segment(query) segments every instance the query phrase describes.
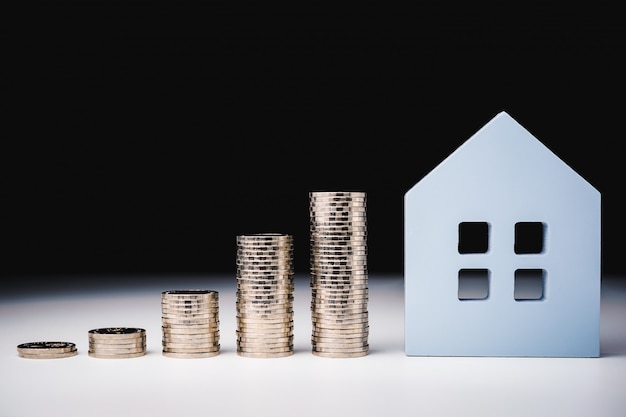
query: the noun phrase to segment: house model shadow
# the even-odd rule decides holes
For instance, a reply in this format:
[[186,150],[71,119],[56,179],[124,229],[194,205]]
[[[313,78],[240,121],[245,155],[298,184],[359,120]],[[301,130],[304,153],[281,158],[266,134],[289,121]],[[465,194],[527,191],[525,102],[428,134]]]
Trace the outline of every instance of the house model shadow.
[[601,196],[599,192],[505,112],[500,112],[408,191],[404,196],[405,284],[405,353],[409,356],[599,357],[601,254]]

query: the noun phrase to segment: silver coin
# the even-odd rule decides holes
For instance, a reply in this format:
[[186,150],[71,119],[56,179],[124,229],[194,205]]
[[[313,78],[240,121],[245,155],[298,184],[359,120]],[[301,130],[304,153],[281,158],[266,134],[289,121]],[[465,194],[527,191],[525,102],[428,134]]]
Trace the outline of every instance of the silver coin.
[[171,290],[163,291],[161,294],[166,297],[183,298],[189,298],[193,299],[198,298],[213,298],[218,296],[219,292],[214,290],[200,289],[182,289],[178,290]]
[[18,356],[23,358],[32,359],[52,359],[72,357],[77,355],[78,351],[75,349],[70,351],[58,353],[32,353],[18,352]]
[[278,358],[292,356],[295,352],[292,350],[282,352],[274,352],[270,353],[264,352],[255,352],[237,351],[237,355],[244,357],[253,358]]
[[257,347],[254,347],[239,345],[236,350],[237,352],[256,353],[274,353],[293,352],[294,350],[293,345],[289,346],[287,345],[281,346],[274,348],[269,348],[261,346]]
[[89,330],[88,334],[90,338],[99,339],[129,339],[140,337],[144,337],[146,332],[145,329],[132,327],[108,327],[104,328],[100,328]]
[[251,333],[258,332],[262,333],[267,332],[274,330],[287,331],[293,331],[294,325],[293,320],[290,320],[278,322],[267,322],[261,321],[251,322],[247,322],[244,320],[237,320],[236,330]]
[[193,347],[189,348],[172,348],[168,346],[164,346],[162,352],[177,353],[199,353],[216,352],[220,352],[220,345],[214,345],[216,346],[209,347],[197,348]]
[[326,321],[319,321],[316,319],[311,319],[312,332],[322,332],[332,330],[353,331],[362,330],[364,333],[369,327],[369,323],[367,320],[359,322],[358,321],[350,322],[333,322],[332,320]]
[[162,337],[162,345],[190,344],[191,345],[202,345],[206,344],[209,345],[213,345],[220,344],[220,337],[208,338],[193,338],[189,339],[185,338],[168,338]]
[[167,348],[168,350],[187,349],[203,350],[204,349],[211,349],[217,346],[219,347],[220,343],[208,342],[181,343],[177,342],[167,342],[162,344],[162,346]]
[[317,312],[325,314],[350,314],[363,312],[367,311],[369,303],[367,299],[363,300],[354,300],[356,301],[348,300],[332,300],[324,299],[317,297],[312,299],[311,304],[310,302],[311,309]]
[[131,348],[112,348],[108,349],[98,348],[94,348],[90,347],[88,351],[89,353],[93,353],[103,355],[116,355],[135,354],[147,351],[145,347]]
[[187,353],[183,353],[163,351],[162,354],[165,357],[183,359],[205,358],[217,356],[220,353],[219,350],[213,352]]
[[312,336],[319,337],[358,337],[364,337],[368,335],[369,331],[369,326],[361,326],[351,329],[337,329],[323,328],[317,327],[311,331]]
[[350,358],[363,357],[369,355],[367,350],[363,351],[353,352],[323,352],[312,350],[312,354],[316,356],[328,358]]
[[286,311],[275,313],[269,312],[271,313],[258,312],[254,311],[250,312],[245,310],[243,311],[238,310],[235,315],[236,319],[240,320],[244,322],[261,322],[259,323],[283,322],[292,321],[294,316],[294,311]]
[[219,323],[212,325],[200,325],[196,326],[178,325],[162,325],[162,332],[167,334],[176,335],[178,334],[183,335],[204,334],[219,333]]
[[146,351],[142,351],[144,352],[133,353],[117,354],[103,354],[96,352],[88,352],[88,356],[96,358],[107,359],[112,359],[135,358],[147,355],[146,354]]
[[134,344],[100,344],[89,342],[89,350],[110,350],[114,349],[118,350],[131,349],[146,349],[146,341]]
[[59,354],[76,351],[76,347],[75,343],[71,342],[55,341],[41,341],[37,342],[30,342],[24,343],[17,345],[18,353],[31,354]]

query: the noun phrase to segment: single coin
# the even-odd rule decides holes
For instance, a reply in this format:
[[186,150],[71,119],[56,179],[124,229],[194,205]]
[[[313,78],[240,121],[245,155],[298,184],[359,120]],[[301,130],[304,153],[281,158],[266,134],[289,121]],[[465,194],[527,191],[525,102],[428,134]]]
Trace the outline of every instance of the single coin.
[[270,353],[264,352],[249,352],[237,351],[237,355],[244,357],[253,358],[278,358],[291,356],[295,353],[293,351],[277,352]]
[[189,339],[181,337],[165,337],[165,336],[161,338],[161,343],[163,346],[172,345],[172,346],[180,344],[187,345],[220,345],[220,337],[215,337],[199,338]]
[[273,337],[275,338],[270,337],[251,339],[247,338],[237,337],[236,340],[237,344],[241,347],[252,347],[257,348],[261,347],[274,348],[279,348],[293,345],[293,335],[288,337]]
[[346,348],[340,346],[336,347],[332,346],[320,346],[316,344],[312,344],[312,349],[318,352],[337,353],[354,353],[368,351],[369,349],[369,345],[365,344],[353,347],[344,347]]
[[322,291],[318,291],[312,290],[311,295],[311,302],[313,303],[333,305],[346,305],[363,304],[365,305],[369,303],[369,296],[366,294],[339,295],[335,293],[326,293]]
[[268,353],[276,353],[289,352],[294,350],[293,344],[289,345],[285,344],[279,345],[274,346],[276,347],[268,347],[264,345],[254,346],[250,346],[242,344],[238,344],[236,350],[242,352]]
[[323,305],[312,303],[311,308],[312,317],[319,318],[327,318],[335,320],[338,319],[353,319],[367,317],[364,314],[368,313],[367,304],[362,305],[354,304],[356,305],[336,306]]
[[93,341],[89,340],[89,348],[100,349],[126,349],[141,348],[145,348],[146,344],[146,340],[140,340],[135,342],[129,343],[115,343],[117,344],[109,343],[98,343],[97,341]]
[[338,331],[336,330],[352,331],[369,328],[369,322],[366,320],[362,322],[351,322],[347,323],[343,322],[336,323],[331,320],[325,321],[319,321],[313,318],[311,322],[312,328],[312,332],[320,332],[332,330]]
[[191,320],[208,319],[218,320],[215,314],[213,313],[184,314],[180,313],[178,314],[174,313],[162,312],[161,319],[170,319],[174,320],[179,319]]
[[107,349],[90,347],[88,352],[92,353],[108,355],[129,354],[133,354],[138,353],[145,352],[146,348],[145,347],[131,348],[111,348]]
[[314,350],[313,349],[312,354],[316,356],[328,358],[353,358],[367,356],[369,351],[349,352],[322,352]]
[[364,192],[343,192],[317,191],[309,193],[309,200],[312,201],[322,200],[327,201],[350,201],[354,200],[358,201],[367,199],[367,194]]
[[172,325],[162,324],[162,333],[166,334],[175,335],[202,335],[219,334],[219,322],[218,324],[205,326],[205,325],[198,326],[176,325]]
[[146,354],[146,350],[141,352],[135,353],[113,354],[101,354],[97,352],[88,352],[88,356],[96,358],[107,359],[114,359],[135,358],[147,355]]
[[217,342],[201,342],[187,343],[169,342],[165,342],[161,344],[168,349],[172,350],[183,349],[193,349],[197,350],[213,348],[220,345],[219,341]]
[[166,297],[161,297],[161,303],[164,304],[182,307],[185,306],[191,306],[193,307],[198,305],[203,306],[207,305],[210,306],[219,306],[219,297],[207,298],[188,298]]
[[76,346],[73,342],[50,341],[41,341],[39,342],[30,342],[19,344],[17,347],[18,352],[28,354],[48,354],[55,353],[53,354],[71,352],[76,350]]
[[145,329],[132,327],[107,327],[105,328],[101,328],[93,329],[88,331],[89,337],[96,339],[102,338],[109,339],[121,339],[141,337],[145,336]]
[[77,350],[66,351],[68,352],[56,353],[34,353],[36,354],[28,353],[18,352],[18,356],[29,359],[51,359],[71,357],[77,355]]
[[189,353],[181,353],[175,352],[163,351],[162,354],[165,357],[171,358],[186,359],[203,358],[207,358],[216,356],[221,352],[217,351],[211,352]]
[[238,331],[247,334],[264,334],[286,332],[293,332],[294,326],[292,321],[291,323],[274,325],[275,324],[250,324],[248,325],[240,323],[236,326],[236,331]]
[[214,324],[216,325],[220,320],[214,317],[200,318],[192,318],[178,317],[174,318],[166,317],[162,317],[162,325],[203,325]]
[[355,349],[362,348],[368,346],[367,340],[364,341],[362,340],[354,342],[345,341],[333,342],[321,341],[315,338],[312,338],[311,343],[317,350],[326,349]]
[[196,289],[182,289],[180,290],[170,290],[164,291],[160,294],[164,297],[170,297],[178,299],[183,299],[214,298],[218,296],[219,292],[214,290]]
[[219,308],[221,302],[217,299],[212,300],[208,299],[187,300],[181,299],[161,298],[161,306],[176,308]]
[[312,334],[318,336],[323,336],[327,335],[332,338],[334,334],[335,335],[350,337],[354,337],[354,334],[367,335],[369,331],[369,326],[367,323],[366,325],[358,326],[351,328],[343,328],[337,329],[329,328],[325,328],[321,326],[316,326],[316,328],[312,329]]
[[338,290],[352,288],[362,288],[360,289],[368,288],[369,280],[366,278],[348,278],[344,280],[332,279],[325,279],[317,277],[312,277],[310,284],[311,288],[319,290]]
[[172,348],[168,346],[164,346],[162,352],[173,353],[203,353],[220,352],[220,344],[211,347],[197,348]]

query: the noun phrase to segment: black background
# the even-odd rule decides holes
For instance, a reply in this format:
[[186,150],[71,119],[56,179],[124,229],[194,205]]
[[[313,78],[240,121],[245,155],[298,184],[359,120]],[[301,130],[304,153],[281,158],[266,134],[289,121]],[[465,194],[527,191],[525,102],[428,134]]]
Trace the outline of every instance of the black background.
[[495,13],[453,11],[298,13],[126,4],[49,3],[16,13],[14,24],[3,32],[8,48],[3,85],[7,94],[2,145],[2,273],[15,287],[49,275],[68,282],[90,275],[127,275],[235,273],[236,234],[282,231],[294,235],[295,272],[309,272],[309,190],[359,190],[368,192],[368,265],[370,273],[403,273],[403,194],[500,111],[506,111],[602,193],[602,267],[605,275],[623,274],[623,170],[626,31],[618,13],[606,12],[533,10],[522,18],[515,10]]

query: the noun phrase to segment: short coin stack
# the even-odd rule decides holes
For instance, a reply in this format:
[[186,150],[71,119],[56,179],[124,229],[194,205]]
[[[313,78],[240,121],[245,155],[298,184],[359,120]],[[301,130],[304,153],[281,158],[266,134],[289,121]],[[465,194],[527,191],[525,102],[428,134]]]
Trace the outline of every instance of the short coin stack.
[[91,357],[109,359],[134,358],[142,356],[146,354],[146,334],[145,330],[141,328],[125,327],[109,327],[93,329],[88,332],[89,340],[89,348],[88,355]]
[[34,359],[45,359],[64,358],[74,356],[77,354],[77,349],[75,344],[71,342],[49,341],[43,341],[41,342],[31,342],[20,344],[17,347],[18,354],[20,357]]
[[312,331],[312,353],[317,356],[343,358],[366,356],[369,350],[368,337],[369,332],[368,311],[367,230],[366,213],[366,194],[362,192],[336,192],[318,191],[309,193],[310,209],[311,277],[312,298],[311,305]]
[[285,357],[293,354],[293,292],[294,288],[293,273],[293,239],[291,235],[274,233],[264,233],[260,234],[244,235],[237,236],[237,288],[236,292],[237,330],[237,354],[245,357],[266,358]]
[[162,352],[163,356],[174,358],[204,358],[218,355],[220,351],[219,316],[219,292],[211,290],[170,290],[161,293],[162,318]]

